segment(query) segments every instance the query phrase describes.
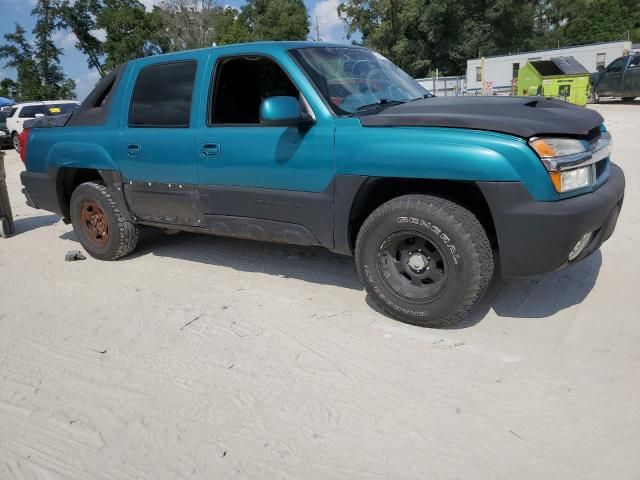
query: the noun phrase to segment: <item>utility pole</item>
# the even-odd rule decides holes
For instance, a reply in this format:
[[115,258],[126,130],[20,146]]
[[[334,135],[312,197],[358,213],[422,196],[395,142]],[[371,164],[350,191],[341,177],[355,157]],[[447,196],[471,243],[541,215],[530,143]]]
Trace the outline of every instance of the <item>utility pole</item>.
[[316,33],[316,41],[319,42],[321,41],[320,34],[320,26],[317,15],[315,17],[315,24],[314,29]]

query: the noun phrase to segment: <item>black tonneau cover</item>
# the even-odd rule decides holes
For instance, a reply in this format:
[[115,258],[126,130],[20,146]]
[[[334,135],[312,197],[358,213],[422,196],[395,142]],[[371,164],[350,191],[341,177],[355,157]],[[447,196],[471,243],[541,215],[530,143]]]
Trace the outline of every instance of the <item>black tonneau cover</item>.
[[500,132],[526,138],[538,135],[558,135],[581,136],[603,123],[603,117],[597,112],[562,101],[538,97],[432,97],[386,108],[379,113],[360,117],[361,124],[366,127],[417,126],[449,127],[474,129]]

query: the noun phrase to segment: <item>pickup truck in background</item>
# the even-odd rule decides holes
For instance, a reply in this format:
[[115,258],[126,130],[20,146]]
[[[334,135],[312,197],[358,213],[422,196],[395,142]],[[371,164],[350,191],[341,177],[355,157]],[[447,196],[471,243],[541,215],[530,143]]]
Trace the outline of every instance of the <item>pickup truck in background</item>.
[[595,251],[613,233],[623,200],[625,180],[622,170],[610,160],[611,138],[599,113],[560,101],[527,97],[434,97],[383,56],[360,47],[308,42],[268,42],[226,46],[149,57],[128,62],[106,75],[74,114],[33,120],[20,136],[21,156],[27,167],[21,176],[28,205],[60,214],[74,229],[83,247],[95,258],[113,261],[135,250],[140,226],[322,247],[354,257],[357,271],[370,297],[387,314],[402,321],[428,327],[447,327],[463,319],[487,289],[499,262],[503,277],[542,275],[580,261]]
[[600,97],[614,97],[621,98],[624,102],[633,101],[636,97],[640,97],[640,53],[627,56],[619,57],[611,62],[603,71],[591,74],[590,79],[590,100],[593,104],[599,102]]
[[57,100],[53,101],[48,101],[26,102],[6,107],[2,110],[8,111],[8,115],[5,121],[9,136],[16,151],[20,150],[19,141],[19,134],[22,132],[24,123],[29,120],[48,116],[63,115],[70,113],[79,107],[80,102],[72,100]]

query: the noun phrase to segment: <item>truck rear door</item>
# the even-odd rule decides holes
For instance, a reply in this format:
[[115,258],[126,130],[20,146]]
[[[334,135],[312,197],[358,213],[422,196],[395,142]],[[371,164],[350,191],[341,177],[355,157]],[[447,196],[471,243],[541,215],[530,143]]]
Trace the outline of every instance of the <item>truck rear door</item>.
[[125,183],[125,195],[134,214],[142,220],[157,223],[183,225],[198,225],[198,216],[191,200],[191,194],[197,181],[195,158],[195,129],[191,126],[198,106],[195,101],[199,70],[207,57],[196,53],[191,57],[178,60],[166,60],[159,64],[157,60],[135,62],[125,93],[128,102],[123,109],[117,148],[121,172]]

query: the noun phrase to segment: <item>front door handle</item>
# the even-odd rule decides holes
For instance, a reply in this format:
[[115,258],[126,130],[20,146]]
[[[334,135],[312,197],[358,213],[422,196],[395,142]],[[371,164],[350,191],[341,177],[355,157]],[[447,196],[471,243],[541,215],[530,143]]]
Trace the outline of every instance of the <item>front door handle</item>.
[[207,157],[217,157],[220,153],[220,146],[217,144],[212,144],[214,143],[210,144],[206,144],[202,145],[201,150],[201,155]]
[[140,145],[134,144],[128,144],[127,149],[128,155],[133,156],[138,156],[140,153],[141,149]]

